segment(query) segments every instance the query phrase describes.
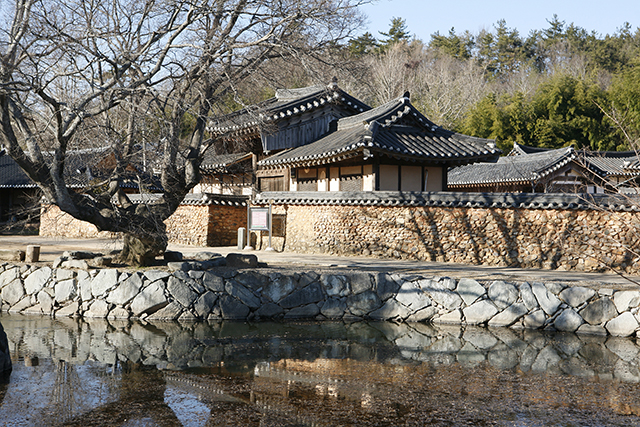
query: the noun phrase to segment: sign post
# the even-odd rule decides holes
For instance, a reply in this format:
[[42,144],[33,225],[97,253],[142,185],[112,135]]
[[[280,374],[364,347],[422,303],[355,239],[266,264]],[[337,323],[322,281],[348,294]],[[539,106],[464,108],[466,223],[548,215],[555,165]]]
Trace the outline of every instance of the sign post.
[[272,246],[272,208],[273,200],[269,199],[269,211],[268,216],[269,214],[269,244],[265,251],[275,251],[275,250]]
[[260,207],[248,207],[248,225],[247,229],[248,231],[247,246],[243,249],[247,250],[251,250],[255,249],[251,246],[250,231],[269,231],[270,242],[268,250],[273,250],[271,247],[271,203],[268,208]]

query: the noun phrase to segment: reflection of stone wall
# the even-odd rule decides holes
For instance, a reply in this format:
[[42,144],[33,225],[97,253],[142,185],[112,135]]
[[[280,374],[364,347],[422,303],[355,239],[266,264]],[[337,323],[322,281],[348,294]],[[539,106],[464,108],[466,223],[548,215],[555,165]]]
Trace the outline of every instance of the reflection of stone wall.
[[286,214],[286,238],[273,238],[273,246],[279,250],[308,253],[325,253],[341,255],[360,255],[391,258],[533,268],[590,271],[606,271],[608,266],[631,273],[640,273],[640,263],[636,262],[634,253],[640,239],[640,218],[636,212],[614,212],[595,210],[494,208],[408,206],[348,206],[300,204],[274,207],[275,214]]
[[[398,360],[418,362],[437,367],[461,365],[471,367],[485,363],[498,370],[517,370],[527,373],[550,373],[549,380],[565,375],[604,380],[616,379],[625,382],[640,383],[640,346],[632,339],[569,334],[556,335],[524,330],[397,323],[353,323],[333,322],[329,325],[299,323],[292,327],[270,324],[263,329],[258,326],[239,322],[186,323],[182,322],[153,322],[153,328],[142,322],[124,322],[115,320],[87,319],[83,321],[68,319],[49,320],[42,317],[3,316],[10,349],[35,356],[81,364],[89,360],[112,365],[116,359],[157,366],[161,370],[170,366],[177,370],[195,366],[219,366],[220,362],[235,369],[242,366],[256,378],[336,384],[360,371],[353,366],[365,362],[368,377],[383,378],[390,382],[402,383],[413,379],[403,369],[411,369],[417,365],[397,363]],[[505,386],[500,377],[485,379],[485,386]],[[271,333],[281,337],[274,340]]]
[[57,317],[136,318],[153,320],[278,319],[295,319],[299,318],[357,320],[366,319],[496,326],[513,328],[548,329],[599,335],[631,336],[639,329],[640,290],[594,289],[573,284],[488,281],[482,283],[470,278],[458,279],[399,273],[394,274],[332,270],[328,272],[300,271],[273,268],[262,270],[238,270],[227,268],[170,272],[157,270],[123,272],[113,269],[78,271],[46,267],[5,265],[0,268],[0,294],[2,310],[14,313],[43,314]]
[[[237,244],[237,229],[247,225],[246,207],[232,205],[204,204],[202,205],[181,205],[172,216],[168,218],[165,222],[170,243],[200,246],[229,246]],[[115,238],[117,233],[99,232],[93,224],[75,219],[59,210],[57,206],[48,206],[42,210],[40,230],[40,235],[50,237],[83,238]]]

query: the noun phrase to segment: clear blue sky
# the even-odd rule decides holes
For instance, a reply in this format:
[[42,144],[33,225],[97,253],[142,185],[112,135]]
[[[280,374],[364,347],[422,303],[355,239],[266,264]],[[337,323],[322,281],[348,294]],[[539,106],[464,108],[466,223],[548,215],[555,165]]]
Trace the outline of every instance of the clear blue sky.
[[468,30],[475,35],[482,29],[493,30],[493,26],[499,19],[505,19],[508,27],[517,29],[521,36],[527,36],[531,30],[548,28],[548,21],[556,14],[560,20],[567,24],[574,23],[590,32],[594,30],[600,35],[613,34],[626,22],[630,23],[634,31],[640,26],[640,1],[634,0],[517,0],[378,0],[374,4],[365,6],[361,9],[369,18],[368,28],[362,32],[369,31],[375,38],[381,38],[379,31],[386,32],[393,17],[403,18],[406,22],[408,31],[428,43],[431,35],[437,31],[444,35],[453,27],[458,34]]

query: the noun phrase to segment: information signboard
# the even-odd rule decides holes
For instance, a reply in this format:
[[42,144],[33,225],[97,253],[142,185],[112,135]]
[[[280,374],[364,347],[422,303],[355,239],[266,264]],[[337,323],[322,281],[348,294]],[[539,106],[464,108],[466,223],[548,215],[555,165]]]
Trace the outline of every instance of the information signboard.
[[269,218],[269,208],[263,208],[251,207],[249,213],[249,230],[255,231],[264,230],[268,231],[270,229]]

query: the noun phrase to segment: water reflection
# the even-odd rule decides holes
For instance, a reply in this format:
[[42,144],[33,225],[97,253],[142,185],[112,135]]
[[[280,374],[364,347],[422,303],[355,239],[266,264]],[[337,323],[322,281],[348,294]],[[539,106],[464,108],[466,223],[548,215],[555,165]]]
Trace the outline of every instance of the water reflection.
[[480,328],[382,323],[180,323],[149,323],[96,320],[56,319],[5,315],[0,318],[8,337],[15,367],[9,383],[0,387],[0,425],[111,425],[136,426],[157,425],[178,426],[257,425],[450,425],[473,424],[521,425],[640,425],[640,376],[638,356],[640,349],[633,339]]

